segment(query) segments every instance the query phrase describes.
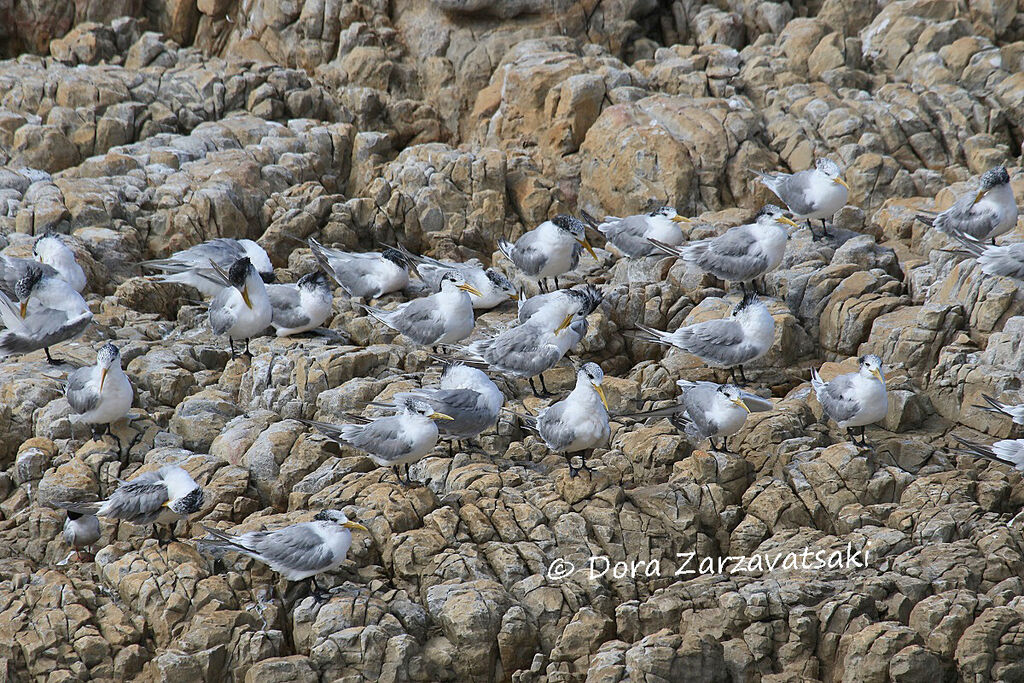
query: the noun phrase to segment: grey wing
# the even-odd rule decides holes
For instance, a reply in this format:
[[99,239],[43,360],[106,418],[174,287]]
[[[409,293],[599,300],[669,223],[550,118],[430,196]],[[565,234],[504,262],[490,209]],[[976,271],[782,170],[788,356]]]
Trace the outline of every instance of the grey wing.
[[432,300],[428,298],[413,300],[388,317],[388,324],[403,334],[419,344],[428,345],[432,344],[444,334],[444,320]]
[[952,230],[957,230],[979,239],[987,236],[995,226],[1000,218],[994,210],[986,210],[984,204],[980,206],[974,203],[974,197],[969,194],[957,200],[952,206],[935,217],[933,224],[935,228],[948,233]]
[[624,218],[599,226],[599,230],[607,236],[610,242],[628,256],[634,257],[650,255],[659,251],[647,238],[648,223],[646,215],[638,215]]
[[687,433],[701,439],[716,435],[720,429],[719,425],[712,420],[707,409],[714,404],[715,394],[717,390],[717,386],[701,383],[686,391],[682,398],[682,403],[685,408],[686,414],[692,426],[692,430],[687,428]]
[[742,347],[744,339],[742,328],[738,322],[732,319],[722,319],[702,322],[683,328],[677,336],[680,342],[680,346],[689,352],[706,359],[711,359],[727,365],[735,365],[743,360],[736,360],[743,357]]
[[989,247],[978,257],[978,261],[981,265],[983,272],[990,274],[1011,277],[1018,279],[1024,279],[1024,243],[1017,243],[998,247]]
[[100,394],[97,387],[91,385],[89,381],[92,376],[92,367],[85,367],[77,370],[70,375],[66,389],[66,398],[73,411],[77,414],[83,414],[93,409],[99,404]]
[[817,395],[820,403],[827,414],[837,422],[848,420],[855,416],[861,409],[861,405],[853,397],[852,375],[841,375],[826,384],[823,390]]
[[529,298],[522,302],[518,310],[518,318],[519,322],[524,322],[547,304],[552,301],[554,297],[559,295],[557,291],[551,293],[539,294]]
[[31,314],[25,321],[27,331],[23,334],[10,331],[0,334],[0,352],[17,353],[26,353],[36,350],[49,347],[74,338],[82,334],[94,317],[91,312],[84,312],[69,320],[65,312],[51,309],[44,309]]
[[806,199],[812,176],[813,171],[801,171],[785,178],[777,184],[777,193],[791,211],[800,215],[812,213],[818,208]]
[[224,288],[214,298],[211,303],[209,309],[209,322],[212,330],[217,336],[226,333],[236,321],[236,317],[232,311],[228,309],[227,305],[234,288]]
[[558,347],[553,344],[541,343],[541,331],[535,326],[524,324],[511,329],[492,340],[482,355],[487,362],[497,367],[525,376],[532,376],[553,366],[561,357]]
[[395,416],[378,419],[369,424],[353,430],[344,430],[343,435],[344,440],[358,448],[374,455],[386,461],[392,461],[400,459],[410,452],[412,444],[401,432],[401,416]]
[[539,273],[543,268],[548,259],[548,255],[537,245],[538,235],[536,231],[531,231],[520,237],[515,244],[513,253],[515,265],[526,275],[533,276]]
[[309,523],[302,523],[267,532],[257,532],[246,538],[239,539],[265,562],[300,572],[310,572],[329,568],[336,562],[331,549],[323,541],[321,537]]
[[720,236],[707,241],[706,248],[697,260],[698,265],[724,279],[734,281],[743,281],[759,274],[767,267],[768,260],[752,234],[748,226],[740,226],[729,230]]
[[186,265],[207,266],[212,261],[225,268],[246,255],[244,248],[237,240],[230,238],[216,238],[206,242],[196,245],[185,251],[173,256],[168,260],[174,260]]
[[98,512],[100,516],[111,517],[130,521],[142,525],[154,523],[163,511],[164,505],[168,500],[167,488],[159,479],[157,473],[151,472],[121,484],[118,488],[102,506]]
[[32,259],[13,257],[7,257],[0,255],[0,283],[11,293],[17,282],[28,274],[33,269],[42,271],[44,276],[58,276],[57,271],[50,266]]
[[565,409],[565,402],[559,402],[542,411],[537,420],[537,429],[540,435],[550,449],[556,451],[562,451],[570,445],[576,436],[572,424],[563,420],[563,416]]
[[774,405],[770,400],[741,390],[741,400],[750,412],[766,412],[774,409]]
[[282,328],[296,328],[306,325],[310,322],[308,314],[304,311],[301,305],[301,295],[296,285],[268,285],[266,289],[273,311],[273,324]]

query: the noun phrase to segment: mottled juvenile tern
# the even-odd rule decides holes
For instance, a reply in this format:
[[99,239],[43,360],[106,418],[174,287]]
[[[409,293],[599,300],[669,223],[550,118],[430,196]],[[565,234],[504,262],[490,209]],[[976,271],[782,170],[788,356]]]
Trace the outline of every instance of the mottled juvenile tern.
[[650,240],[654,240],[672,246],[678,246],[684,242],[685,236],[681,228],[683,224],[691,223],[691,219],[678,215],[674,208],[665,206],[648,213],[625,217],[605,216],[603,221],[599,222],[584,211],[582,216],[594,228],[604,234],[608,242],[613,245],[628,258],[639,258],[660,253],[659,249]]
[[67,509],[67,515],[63,527],[62,536],[64,541],[73,548],[76,559],[81,559],[81,551],[88,548],[97,542],[101,536],[101,530],[98,518],[94,515],[78,513]]
[[643,341],[673,346],[696,356],[711,366],[730,369],[735,381],[738,377],[745,382],[743,365],[764,356],[773,345],[775,333],[775,322],[766,305],[754,294],[748,293],[733,309],[730,317],[685,325],[672,333],[660,331],[641,325],[637,326],[641,333],[637,337]]
[[163,271],[161,275],[153,276],[157,281],[183,284],[196,288],[206,297],[213,297],[220,293],[222,286],[210,265],[211,261],[224,270],[228,270],[234,263],[243,258],[248,258],[264,283],[272,283],[275,279],[273,267],[266,251],[255,242],[248,239],[216,238],[174,254],[168,258],[146,261],[141,264],[144,268]]
[[826,158],[818,158],[815,163],[815,168],[791,174],[778,172],[766,173],[755,171],[760,182],[766,186],[784,202],[791,213],[798,219],[805,219],[809,229],[813,232],[810,221],[814,219],[821,219],[824,236],[828,236],[826,219],[830,218],[845,205],[848,197],[849,187],[842,177],[840,167],[833,161]]
[[[881,360],[877,355],[866,355],[858,359],[859,368],[857,372],[843,374],[825,383],[816,370],[811,368],[811,383],[815,393],[826,415],[834,420],[840,428],[845,428],[855,446],[868,446],[864,434],[866,426],[883,420],[888,412],[887,395]],[[854,427],[860,427],[860,443],[854,436],[853,431]]]
[[733,227],[717,237],[696,241],[677,247],[654,241],[652,242],[664,253],[678,257],[723,280],[740,283],[745,292],[747,283],[777,268],[782,261],[789,236],[787,226],[796,227],[795,223],[784,215],[783,210],[774,205],[766,205],[757,214],[753,223]]
[[407,287],[409,283],[408,265],[402,253],[393,248],[387,248],[382,252],[351,253],[323,246],[313,238],[309,238],[308,242],[314,256],[323,268],[345,291],[349,297],[360,298],[367,301]]
[[294,582],[309,579],[311,592],[319,601],[327,596],[316,583],[315,576],[334,570],[343,563],[351,546],[353,529],[368,531],[366,527],[349,519],[341,510],[322,510],[316,514],[314,521],[294,524],[273,530],[255,531],[234,535],[203,525],[204,529],[215,538],[202,540],[199,545],[243,554],[267,565],[286,579]]
[[333,310],[333,293],[327,277],[323,272],[319,270],[302,276],[296,284],[277,284],[265,286],[272,309],[272,323],[279,338],[302,333],[318,327],[324,323]]
[[564,214],[559,214],[552,219],[542,223],[535,229],[525,233],[513,244],[502,238],[498,242],[498,249],[526,276],[536,281],[547,292],[547,278],[553,277],[555,281],[555,289],[559,288],[558,276],[575,269],[579,262],[581,249],[585,248],[596,260],[597,257],[585,235],[585,225],[577,218]]
[[951,234],[954,230],[979,240],[989,239],[994,245],[995,238],[1014,229],[1018,219],[1018,208],[1006,168],[1001,166],[989,170],[981,176],[980,188],[976,193],[968,194],[958,199],[946,210],[936,215],[929,212],[924,212],[917,215],[918,220],[943,232]]

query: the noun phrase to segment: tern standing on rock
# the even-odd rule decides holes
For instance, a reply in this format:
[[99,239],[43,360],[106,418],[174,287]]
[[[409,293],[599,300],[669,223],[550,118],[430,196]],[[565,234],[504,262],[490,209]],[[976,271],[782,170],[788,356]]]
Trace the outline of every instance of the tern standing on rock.
[[1017,223],[1019,211],[1010,182],[1010,177],[1005,167],[1000,166],[989,170],[982,175],[980,187],[976,193],[966,195],[958,199],[946,210],[938,214],[922,213],[917,215],[918,220],[941,231],[955,236],[955,230],[979,241],[987,239],[995,245],[995,238],[1014,229]]
[[121,366],[121,359],[118,348],[113,344],[107,343],[98,351],[95,365],[81,368],[73,372],[69,377],[65,394],[72,411],[71,422],[80,422],[90,425],[95,436],[97,426],[101,426],[120,444],[118,437],[111,432],[111,424],[127,415],[131,407],[133,399],[133,389],[130,381]]
[[[834,420],[840,428],[845,428],[854,446],[868,446],[864,434],[866,426],[883,420],[888,412],[887,394],[881,359],[875,355],[866,355],[858,359],[859,368],[857,372],[843,374],[828,382],[824,382],[816,370],[811,368],[811,385],[826,415]],[[856,426],[860,428],[860,442],[856,440],[852,431]]]
[[734,380],[746,381],[742,365],[763,357],[770,349],[775,339],[775,322],[766,305],[754,294],[748,293],[733,309],[729,318],[705,321],[683,326],[671,333],[657,330],[641,325],[636,325],[640,333],[636,337],[643,341],[673,346],[696,356],[710,366],[731,369]]
[[789,237],[787,226],[796,227],[795,223],[785,215],[782,209],[774,205],[766,205],[757,214],[753,223],[733,227],[717,237],[696,241],[678,247],[651,240],[662,252],[682,259],[722,280],[740,283],[743,291],[747,291],[746,284],[777,268],[782,261]]
[[250,338],[259,335],[269,327],[273,318],[273,311],[264,282],[247,257],[237,260],[226,274],[215,262],[210,262],[223,284],[221,291],[214,298],[209,307],[209,322],[214,335],[228,335],[232,358],[235,356],[234,342],[236,339],[245,341],[245,354],[249,354],[248,344]]
[[743,391],[734,384],[719,385],[714,382],[678,380],[677,384],[682,390],[679,403],[674,406],[621,416],[633,419],[642,419],[652,417],[669,417],[676,428],[698,443],[708,438],[712,448],[716,449],[715,438],[721,438],[721,450],[728,452],[727,438],[738,432],[751,412],[771,411],[773,405],[770,401]]
[[547,291],[547,278],[554,278],[556,290],[559,286],[558,276],[575,269],[579,262],[581,249],[585,248],[596,260],[596,254],[586,238],[584,224],[577,218],[564,214],[559,214],[552,219],[544,222],[535,229],[524,234],[513,244],[502,238],[498,242],[498,248],[525,276],[538,282],[543,291]]
[[[574,389],[565,399],[541,410],[536,419],[527,419],[527,426],[533,426],[549,449],[564,455],[569,466],[570,477],[575,477],[580,469],[590,471],[585,461],[585,454],[608,442],[610,429],[606,398],[601,385],[605,375],[596,363],[585,363],[577,372],[577,381]],[[581,464],[579,469],[572,466],[572,456],[579,452]]]
[[78,513],[67,509],[67,517],[63,526],[62,536],[65,542],[74,549],[75,558],[81,560],[81,551],[88,548],[97,542],[101,536],[101,530],[98,518],[94,515]]
[[[397,404],[400,412],[396,415],[371,420],[353,415],[345,416],[360,423],[339,425],[309,420],[299,420],[314,427],[333,440],[350,445],[363,451],[380,467],[392,467],[399,481],[407,485],[413,485],[409,475],[409,465],[419,461],[433,450],[440,435],[435,419],[452,420],[451,416],[437,412],[430,403],[417,399],[406,399]],[[399,467],[405,464],[406,478],[402,479]]]
[[767,187],[783,201],[791,213],[798,219],[805,219],[812,232],[811,220],[820,219],[822,223],[823,236],[828,236],[826,219],[830,218],[845,205],[848,197],[849,187],[842,177],[840,167],[828,158],[818,158],[815,163],[815,168],[791,174],[783,173],[764,173],[756,171],[759,181]]
[[480,295],[479,290],[467,283],[459,272],[453,271],[444,274],[441,279],[440,292],[402,304],[392,311],[361,305],[371,316],[420,345],[434,347],[455,344],[470,336],[474,327],[474,311],[470,294]]
[[681,228],[683,224],[688,224],[692,222],[689,218],[678,215],[674,208],[665,206],[648,213],[624,217],[606,216],[601,224],[584,212],[583,217],[596,229],[605,235],[606,239],[628,258],[639,258],[660,253],[658,247],[652,244],[652,240],[671,246],[678,246],[684,242],[685,236]]
[[215,538],[201,540],[199,545],[243,554],[267,565],[286,579],[294,582],[309,579],[311,592],[318,601],[328,597],[316,583],[316,575],[334,570],[344,562],[352,542],[352,529],[368,531],[362,524],[352,521],[340,510],[324,510],[317,513],[313,521],[299,523],[268,531],[255,531],[234,535],[203,525],[204,529]]

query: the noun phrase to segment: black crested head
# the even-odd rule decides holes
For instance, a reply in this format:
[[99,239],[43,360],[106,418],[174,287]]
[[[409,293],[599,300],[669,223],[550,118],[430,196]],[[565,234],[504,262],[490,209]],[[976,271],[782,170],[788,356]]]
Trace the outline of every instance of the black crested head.
[[84,516],[84,513],[80,513],[69,510],[67,510],[67,515],[69,519],[73,521],[79,519]]
[[775,217],[783,214],[782,209],[776,205],[772,204],[767,204],[759,210],[755,217],[755,221],[767,216],[768,217]]
[[184,516],[193,514],[199,511],[204,501],[204,494],[202,488],[197,487],[184,496],[169,505],[175,513]]
[[119,357],[119,349],[112,343],[107,343],[98,350],[97,357],[97,363],[100,365],[108,365]]
[[1003,184],[1008,184],[1010,181],[1009,175],[1005,167],[1001,166],[986,171],[982,176],[981,183],[983,189],[987,190]]
[[318,270],[302,276],[298,281],[297,287],[313,290],[319,289],[328,286],[328,280],[326,274],[322,271]]
[[228,278],[232,285],[239,288],[244,286],[250,271],[253,267],[248,257],[244,257],[235,261],[231,266],[228,273]]
[[736,315],[759,301],[758,295],[754,292],[746,292],[742,300],[738,303],[737,303],[733,309],[733,315]]
[[559,228],[574,235],[584,233],[585,229],[585,225],[578,219],[568,214],[559,214],[550,220]]
[[492,268],[488,268],[485,273],[490,282],[500,289],[512,292],[515,292],[515,288],[509,279],[503,274]]
[[27,301],[43,277],[42,268],[30,267],[27,274],[15,284],[15,293],[20,302]]
[[392,247],[387,247],[382,252],[382,257],[394,263],[404,269],[407,269],[407,261],[400,251]]

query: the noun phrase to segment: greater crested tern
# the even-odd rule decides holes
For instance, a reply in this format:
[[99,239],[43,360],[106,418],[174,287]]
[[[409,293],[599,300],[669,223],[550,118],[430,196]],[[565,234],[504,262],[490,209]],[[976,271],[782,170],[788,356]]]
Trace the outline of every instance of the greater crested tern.
[[62,537],[65,542],[74,549],[74,555],[80,560],[82,550],[87,549],[98,541],[101,536],[101,530],[98,518],[94,515],[78,513],[70,510],[66,510],[67,516],[63,526]]
[[444,273],[440,280],[440,292],[402,304],[390,311],[364,305],[359,305],[374,318],[402,334],[417,344],[434,347],[451,345],[461,341],[472,333],[475,320],[473,307],[470,295],[481,293],[476,288],[466,282],[458,271]]
[[294,524],[271,530],[253,531],[235,535],[204,525],[203,528],[214,538],[201,540],[199,545],[245,555],[265,564],[286,579],[293,582],[309,580],[311,592],[319,601],[326,596],[316,583],[315,577],[320,574],[333,571],[344,562],[352,542],[352,530],[369,530],[361,524],[351,521],[341,510],[323,510],[317,513],[313,521]]
[[917,215],[918,220],[947,234],[957,231],[977,240],[989,240],[995,245],[995,238],[1014,229],[1018,219],[1018,208],[1006,168],[1001,166],[985,172],[981,177],[979,190],[959,198],[946,210],[936,215],[928,212],[922,212]]
[[466,283],[474,287],[480,294],[470,294],[474,310],[489,310],[510,300],[515,300],[519,298],[516,288],[504,274],[495,268],[486,268],[475,258],[463,263],[444,261],[412,253],[399,246],[407,260],[414,264],[415,270],[429,289],[435,292],[440,291],[442,275],[453,271],[461,274]]
[[353,253],[324,246],[312,238],[308,238],[308,243],[314,256],[323,268],[343,289],[349,297],[362,299],[368,301],[405,288],[409,283],[409,275],[408,264],[401,252],[393,248],[387,248],[380,252]]
[[[866,426],[883,420],[888,412],[887,394],[881,359],[875,355],[865,355],[858,359],[859,370],[855,372],[843,374],[827,382],[823,381],[815,368],[811,370],[811,385],[826,415],[834,420],[840,428],[845,428],[855,446],[868,446],[864,434]],[[853,432],[854,427],[859,427],[861,440],[857,442]]]
[[133,399],[133,390],[131,382],[121,367],[121,357],[118,349],[113,343],[107,343],[98,351],[95,365],[80,368],[69,375],[65,394],[72,411],[71,421],[89,424],[95,436],[95,426],[100,425],[120,444],[118,437],[111,432],[111,424],[127,415],[131,407]]
[[783,259],[789,237],[787,226],[796,227],[795,223],[783,214],[783,210],[774,205],[767,205],[758,212],[753,223],[737,226],[716,237],[696,241],[680,246],[672,246],[656,241],[652,241],[662,252],[679,258],[722,280],[739,283],[746,293],[746,284],[777,268]]
[[232,358],[235,356],[234,339],[245,340],[245,354],[249,353],[248,345],[249,339],[262,333],[270,326],[273,318],[273,311],[264,282],[247,257],[243,257],[230,266],[230,270],[226,273],[214,262],[209,262],[222,284],[222,290],[214,297],[209,307],[209,322],[214,335],[228,335]]
[[795,218],[807,220],[808,228],[813,232],[810,221],[814,219],[821,219],[824,236],[828,236],[826,219],[830,218],[846,204],[850,187],[842,177],[841,170],[835,162],[826,158],[818,158],[815,163],[815,168],[790,174],[778,172],[766,173],[755,171],[760,182],[772,191],[784,203]]
[[255,242],[248,239],[216,238],[175,253],[168,258],[145,261],[140,266],[153,270],[164,271],[159,275],[153,276],[157,281],[181,284],[196,288],[207,298],[214,297],[222,291],[222,284],[211,266],[211,261],[225,271],[242,258],[248,258],[264,283],[272,283],[276,280],[273,267],[266,251]]
[[7,329],[0,334],[0,358],[8,355],[21,354],[43,349],[49,362],[56,363],[51,355],[48,347],[80,336],[92,321],[93,315],[82,296],[60,277],[44,275],[41,269],[30,269],[27,275],[16,283],[15,292],[20,304],[16,305],[0,290],[0,320]]
[[770,350],[775,338],[775,322],[766,305],[754,293],[748,293],[732,310],[730,317],[685,325],[670,333],[639,325],[637,338],[647,342],[673,346],[696,356],[712,367],[726,368],[732,371],[734,380],[746,381],[742,366],[762,357]]
[[673,207],[664,206],[648,213],[623,217],[607,216],[600,222],[585,212],[581,214],[592,227],[604,234],[606,240],[626,256],[632,258],[638,258],[657,254],[661,252],[650,240],[654,240],[670,246],[678,246],[686,240],[681,225],[691,223],[691,219],[678,215]]
[[[398,403],[398,414],[372,420],[354,415],[345,415],[356,423],[336,425],[319,421],[299,420],[314,427],[333,440],[350,445],[365,452],[379,466],[392,468],[401,483],[413,485],[409,475],[409,465],[418,461],[430,453],[436,445],[440,433],[435,419],[452,420],[451,416],[437,412],[431,404],[418,399],[407,399]],[[406,478],[402,479],[399,466],[405,464]]]
[[277,284],[265,286],[272,310],[272,323],[278,337],[300,334],[320,326],[325,322],[333,310],[333,292],[326,275],[318,270],[303,276],[294,284]]
[[581,250],[585,248],[596,260],[596,254],[586,238],[584,224],[577,218],[564,214],[560,214],[551,219],[542,223],[536,228],[525,233],[513,244],[502,238],[498,242],[498,248],[525,276],[536,281],[543,290],[547,292],[547,278],[554,278],[556,290],[559,286],[557,277],[575,269],[579,262]]

